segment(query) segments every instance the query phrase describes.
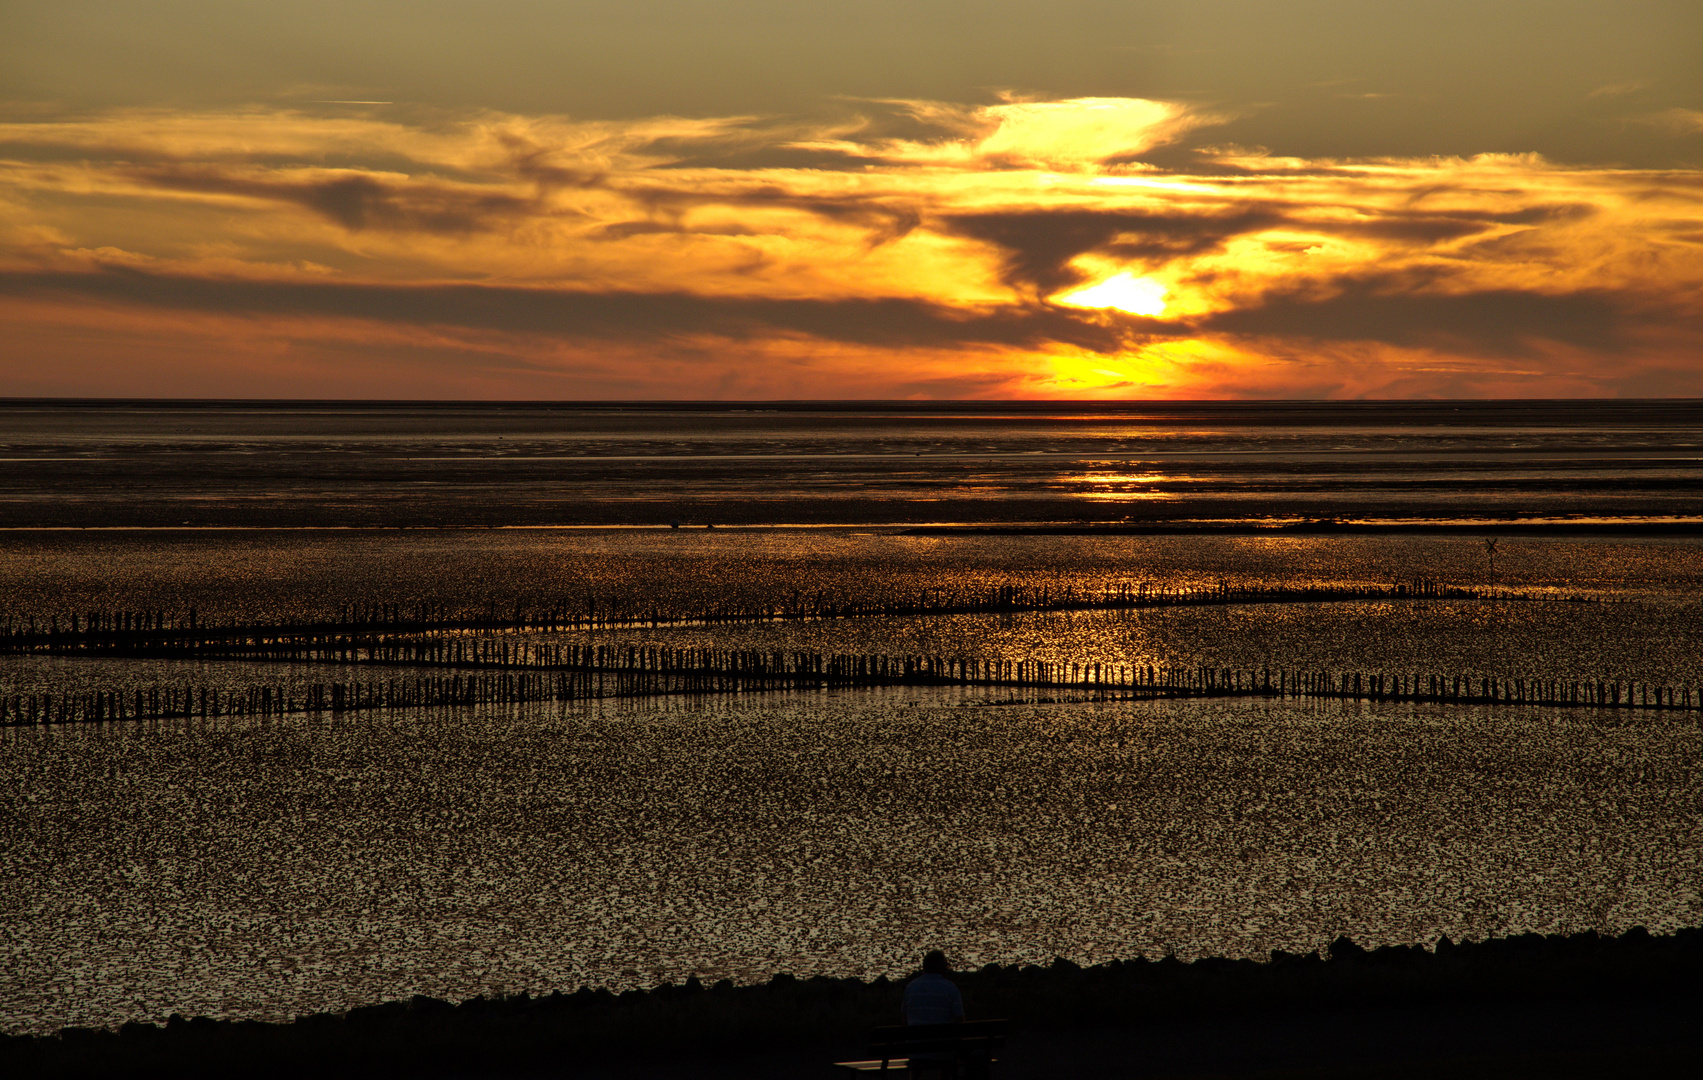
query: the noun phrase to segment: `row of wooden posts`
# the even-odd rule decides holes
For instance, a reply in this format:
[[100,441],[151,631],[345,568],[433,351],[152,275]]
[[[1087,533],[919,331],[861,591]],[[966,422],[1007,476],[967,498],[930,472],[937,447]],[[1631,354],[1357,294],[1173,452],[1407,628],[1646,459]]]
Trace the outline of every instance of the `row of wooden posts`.
[[1238,697],[1691,710],[1703,710],[1703,688],[1598,681],[1354,673],[1284,669],[1185,668],[923,656],[892,656],[784,651],[597,646],[576,654],[570,663],[527,671],[503,670],[313,684],[304,687],[254,686],[236,690],[186,684],[134,690],[0,696],[0,725],[144,719],[262,716],[412,707],[467,706],[679,694],[712,694],[796,688],[915,685],[1067,690],[1128,699]]
[[[1401,599],[1482,599],[1488,594],[1424,579],[1382,586],[1239,585],[1226,582],[1200,587],[1172,587],[1126,582],[1095,591],[1068,587],[1007,585],[978,590],[929,589],[910,596],[878,601],[796,592],[770,605],[726,604],[685,613],[592,596],[571,607],[565,604],[541,611],[459,612],[444,606],[387,604],[341,607],[335,616],[297,622],[228,620],[209,622],[193,608],[180,612],[157,610],[84,611],[62,614],[0,616],[0,652],[67,653],[180,654],[231,642],[267,643],[322,640],[337,637],[475,630],[509,630],[548,632],[813,619],[1086,610],[1255,603],[1305,603]],[[1534,599],[1524,594],[1496,594],[1497,599]]]

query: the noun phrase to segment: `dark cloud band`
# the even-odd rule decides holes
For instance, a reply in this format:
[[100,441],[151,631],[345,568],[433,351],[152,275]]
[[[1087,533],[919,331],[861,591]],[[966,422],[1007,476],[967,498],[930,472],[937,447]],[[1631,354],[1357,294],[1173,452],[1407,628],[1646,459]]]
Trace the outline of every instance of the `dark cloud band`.
[[1034,349],[1055,343],[1112,353],[1130,342],[1131,320],[1109,320],[1050,306],[1007,306],[979,312],[902,298],[790,299],[704,297],[685,293],[587,292],[457,284],[397,285],[245,281],[158,275],[122,269],[96,272],[0,272],[0,295],[47,299],[98,300],[157,308],[226,314],[341,318],[583,338],[640,340],[708,335],[746,341],[788,334],[880,347],[954,348],[993,345]]

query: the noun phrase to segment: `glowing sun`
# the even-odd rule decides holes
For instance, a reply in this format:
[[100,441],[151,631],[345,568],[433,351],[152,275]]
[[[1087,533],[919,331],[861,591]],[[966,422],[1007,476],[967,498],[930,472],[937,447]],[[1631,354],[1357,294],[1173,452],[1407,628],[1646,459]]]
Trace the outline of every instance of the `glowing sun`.
[[1167,289],[1159,282],[1123,271],[1095,285],[1058,296],[1055,301],[1064,305],[1082,308],[1114,308],[1134,314],[1156,317],[1164,312]]

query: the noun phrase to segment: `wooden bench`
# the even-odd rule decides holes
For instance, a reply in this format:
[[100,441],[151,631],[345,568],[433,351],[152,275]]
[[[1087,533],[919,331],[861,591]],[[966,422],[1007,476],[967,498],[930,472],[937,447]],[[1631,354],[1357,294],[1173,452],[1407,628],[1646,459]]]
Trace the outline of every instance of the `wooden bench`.
[[833,1063],[833,1069],[860,1073],[884,1073],[908,1069],[912,1055],[950,1055],[948,1060],[917,1061],[917,1069],[935,1070],[965,1080],[986,1076],[988,1067],[995,1060],[994,1051],[1004,1046],[1008,1020],[984,1020],[930,1025],[902,1025],[878,1027],[871,1031],[868,1041],[870,1060]]

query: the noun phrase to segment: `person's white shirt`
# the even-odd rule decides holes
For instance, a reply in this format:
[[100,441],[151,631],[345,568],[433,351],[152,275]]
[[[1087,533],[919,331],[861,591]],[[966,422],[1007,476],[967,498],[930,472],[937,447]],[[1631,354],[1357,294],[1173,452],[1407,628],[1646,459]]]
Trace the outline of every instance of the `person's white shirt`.
[[903,994],[903,1011],[908,1025],[948,1023],[964,1019],[964,1011],[961,994],[955,984],[944,976],[936,973],[926,972],[909,982]]

